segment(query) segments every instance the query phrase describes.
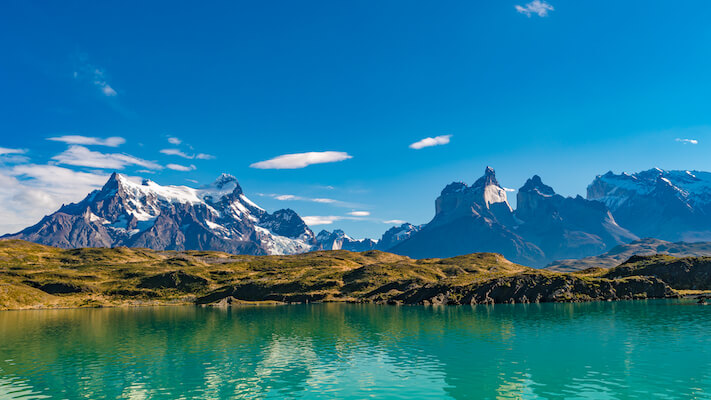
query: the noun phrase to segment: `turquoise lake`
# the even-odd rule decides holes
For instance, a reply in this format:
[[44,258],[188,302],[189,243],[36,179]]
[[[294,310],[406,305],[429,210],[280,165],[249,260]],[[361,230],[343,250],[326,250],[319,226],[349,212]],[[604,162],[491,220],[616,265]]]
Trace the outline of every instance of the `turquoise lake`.
[[516,399],[570,398],[589,399],[661,399],[684,398],[711,399],[711,307],[677,300],[625,302],[435,307],[332,304],[245,307],[228,309],[175,307],[28,311],[0,311],[0,399],[279,399],[288,398],[313,399]]

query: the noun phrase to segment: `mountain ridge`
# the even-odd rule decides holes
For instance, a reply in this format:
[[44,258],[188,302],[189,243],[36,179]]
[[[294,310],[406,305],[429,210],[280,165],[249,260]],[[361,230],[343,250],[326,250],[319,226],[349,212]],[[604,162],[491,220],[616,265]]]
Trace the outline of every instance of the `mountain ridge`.
[[270,214],[247,198],[237,180],[231,175],[223,174],[213,183],[197,189],[184,186],[161,186],[147,179],[138,180],[114,172],[103,187],[90,193],[80,202],[62,206],[58,211],[43,218],[40,222],[17,233],[3,236],[3,238],[15,238],[66,248],[89,247],[114,247],[118,246],[143,247],[159,250],[219,250],[244,254],[272,254],[301,252],[309,250],[316,243],[313,233],[293,210],[283,209]]
[[613,246],[637,239],[635,235],[618,225],[604,203],[585,199],[579,196],[572,198],[559,195],[536,174],[518,190],[516,211],[509,205],[506,190],[499,184],[493,168],[487,167],[483,175],[470,186],[462,182],[455,182],[445,186],[435,203],[435,217],[411,237],[387,250],[412,257],[445,257],[481,251],[491,251],[499,253],[512,260],[526,265],[543,266],[554,259],[595,255]]
[[341,230],[313,232],[295,210],[282,209],[269,213],[246,197],[237,179],[230,174],[222,174],[211,184],[196,188],[170,185],[162,186],[150,180],[113,173],[101,189],[91,192],[80,202],[63,205],[55,212],[17,233],[2,236],[66,248],[123,246],[152,248],[159,250],[219,250],[239,254],[294,254],[317,250],[388,251],[416,258],[443,258],[478,252],[497,252],[518,263],[539,267],[559,265],[566,269],[577,263],[571,261],[603,254],[618,246],[634,242],[651,230],[654,237],[690,237],[696,240],[704,239],[711,231],[711,173],[695,171],[666,171],[656,168],[632,174],[611,172],[597,176],[588,187],[587,198],[561,196],[538,175],[531,176],[516,192],[517,206],[514,210],[508,202],[507,191],[499,182],[493,168],[485,167],[484,174],[469,185],[463,182],[454,182],[445,186],[435,201],[435,215],[428,223],[419,225],[406,223],[387,229],[379,239],[354,239]]

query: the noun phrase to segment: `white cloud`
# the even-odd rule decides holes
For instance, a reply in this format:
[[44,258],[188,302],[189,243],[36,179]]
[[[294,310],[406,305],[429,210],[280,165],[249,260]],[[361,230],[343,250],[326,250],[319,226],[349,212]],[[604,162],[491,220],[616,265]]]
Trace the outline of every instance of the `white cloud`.
[[251,164],[250,167],[260,169],[297,169],[306,167],[310,165],[343,161],[353,157],[345,152],[329,151],[325,151],[323,152],[313,152],[290,154],[282,155],[271,159]]
[[0,147],[0,155],[10,155],[25,154],[27,151],[24,149],[16,149]]
[[160,153],[167,155],[172,155],[182,157],[188,159],[192,159],[195,157],[185,153],[178,149],[162,149],[161,151],[160,149]]
[[166,155],[172,155],[181,157],[187,159],[200,159],[205,160],[214,159],[215,157],[211,155],[203,153],[200,153],[196,155],[187,154],[182,151],[178,149],[163,149],[159,152]]
[[90,192],[101,187],[108,178],[108,174],[79,172],[58,166],[26,164],[0,169],[0,185],[3,189],[0,193],[0,234],[16,232],[39,221],[43,216],[55,211],[63,204],[79,201]]
[[452,135],[442,135],[440,136],[432,137],[428,137],[416,142],[409,145],[410,149],[420,149],[433,146],[442,145],[448,144]]
[[343,217],[335,216],[304,216],[302,218],[306,224],[310,226],[323,225],[329,225],[336,221],[343,219]]
[[346,214],[353,216],[362,217],[369,216],[370,214],[370,212],[366,211],[353,211]]
[[352,216],[307,216],[301,217],[307,225],[325,225],[332,224],[333,222],[342,220],[361,221],[366,220],[363,215],[356,216],[351,213],[347,213]]
[[104,95],[111,97],[117,95],[117,93],[106,81],[104,77],[104,71],[99,68],[94,68],[91,74],[91,78],[94,85],[98,87]]
[[106,138],[90,137],[78,135],[64,135],[66,136],[52,137],[46,139],[48,140],[61,142],[69,144],[86,145],[93,145],[113,147],[117,147],[125,143],[127,141],[121,137],[110,137]]
[[171,144],[176,145],[180,145],[182,142],[182,140],[178,138],[174,137],[168,137],[168,142]]
[[394,219],[392,220],[386,220],[382,223],[389,224],[401,225],[407,222],[403,220]]
[[77,69],[73,73],[73,78],[89,82],[99,89],[104,96],[113,97],[117,95],[117,91],[107,82],[106,75],[104,70],[88,62],[88,57],[84,54],[80,54],[79,57]]
[[535,0],[523,6],[516,4],[515,8],[518,12],[524,14],[528,17],[531,17],[534,13],[540,17],[546,17],[549,11],[554,11],[554,7],[545,1]]
[[117,92],[110,86],[105,82],[99,82],[95,81],[95,85],[96,83],[101,89],[103,93],[107,96],[116,96]]
[[292,195],[285,194],[287,195],[278,195],[272,196],[276,199],[282,201],[301,200],[303,200],[304,199],[298,196]]
[[103,153],[90,150],[85,147],[77,145],[71,145],[68,149],[51,158],[61,164],[106,169],[122,169],[127,166],[134,165],[150,169],[162,169],[163,167],[151,161],[144,160],[127,154],[111,153]]
[[169,164],[165,166],[172,170],[180,171],[184,172],[191,171],[196,169],[195,165],[186,166],[178,164]]
[[675,141],[680,142],[686,144],[698,144],[698,140],[694,139],[682,138],[676,138]]
[[357,204],[351,203],[329,198],[317,198],[305,197],[296,195],[288,194],[265,194],[261,193],[260,196],[264,196],[273,198],[280,201],[301,201],[318,203],[323,204],[328,204],[340,207],[345,207],[352,208],[362,206]]

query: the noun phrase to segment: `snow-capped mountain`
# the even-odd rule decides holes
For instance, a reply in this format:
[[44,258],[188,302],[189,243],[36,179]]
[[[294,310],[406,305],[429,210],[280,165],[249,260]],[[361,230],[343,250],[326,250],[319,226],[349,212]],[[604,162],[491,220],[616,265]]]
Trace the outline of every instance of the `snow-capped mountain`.
[[634,174],[623,173],[618,175],[611,172],[596,177],[587,189],[587,198],[600,201],[606,204],[619,224],[629,229],[640,237],[653,237],[665,240],[677,241],[681,240],[688,241],[711,240],[711,172],[673,170],[669,171],[654,168]]
[[365,251],[375,249],[378,242],[371,239],[354,239],[344,233],[344,231],[338,229],[331,232],[323,229],[316,237],[316,250],[347,250],[357,252]]
[[424,225],[413,225],[409,223],[403,223],[402,225],[393,227],[386,231],[378,242],[376,248],[382,250],[387,250],[393,247],[399,243],[410,238],[410,237],[421,229]]
[[407,239],[384,250],[417,258],[430,257],[447,257],[482,251],[500,253],[510,260],[532,266],[542,266],[553,259],[583,257],[598,254],[614,246],[637,239],[635,235],[618,225],[606,206],[601,202],[587,200],[581,197],[568,198],[558,195],[537,176],[529,179],[519,191],[517,197],[517,210],[513,210],[508,202],[506,190],[498,183],[493,168],[487,167],[483,176],[470,186],[460,181],[447,185],[435,202],[435,216],[431,221],[414,232]]
[[314,234],[293,210],[282,210],[269,214],[246,197],[236,179],[232,175],[222,174],[213,184],[199,188],[192,188],[184,186],[162,186],[147,179],[131,178],[114,172],[102,189],[90,193],[82,202],[62,206],[57,212],[43,218],[39,223],[16,234],[7,235],[3,238],[16,238],[65,248],[84,247],[113,247],[117,246],[144,247],[159,250],[218,250],[242,254],[290,254],[309,251],[315,243]]

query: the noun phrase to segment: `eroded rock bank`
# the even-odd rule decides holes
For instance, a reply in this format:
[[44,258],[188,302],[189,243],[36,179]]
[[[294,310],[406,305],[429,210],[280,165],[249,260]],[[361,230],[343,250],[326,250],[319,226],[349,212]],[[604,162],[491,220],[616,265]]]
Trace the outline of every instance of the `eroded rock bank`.
[[[477,304],[561,302],[604,301],[679,297],[679,293],[659,278],[646,276],[638,276],[621,279],[587,278],[559,274],[555,275],[546,275],[535,273],[523,274],[492,279],[479,283],[460,286],[441,284],[418,284],[412,281],[391,283],[358,297],[351,297],[350,301],[399,304],[452,305]],[[244,301],[276,301],[290,303],[333,301],[339,300],[322,293],[309,293],[309,288],[298,288],[281,285],[264,285],[247,284],[222,288],[196,300],[196,304],[213,304],[228,305],[224,299],[234,299]],[[345,293],[340,299],[349,299]]]

